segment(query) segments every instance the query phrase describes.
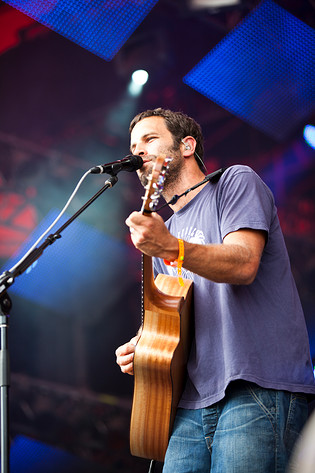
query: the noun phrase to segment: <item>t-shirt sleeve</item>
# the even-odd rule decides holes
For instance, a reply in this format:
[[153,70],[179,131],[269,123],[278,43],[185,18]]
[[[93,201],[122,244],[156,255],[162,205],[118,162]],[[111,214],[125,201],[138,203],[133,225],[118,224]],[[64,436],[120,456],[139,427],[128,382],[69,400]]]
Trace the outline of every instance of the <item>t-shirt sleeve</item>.
[[220,180],[219,214],[222,239],[229,233],[245,228],[259,230],[263,230],[269,233],[270,226],[276,212],[273,196],[270,190],[258,175],[250,168],[246,166],[234,166],[225,171],[224,178]]

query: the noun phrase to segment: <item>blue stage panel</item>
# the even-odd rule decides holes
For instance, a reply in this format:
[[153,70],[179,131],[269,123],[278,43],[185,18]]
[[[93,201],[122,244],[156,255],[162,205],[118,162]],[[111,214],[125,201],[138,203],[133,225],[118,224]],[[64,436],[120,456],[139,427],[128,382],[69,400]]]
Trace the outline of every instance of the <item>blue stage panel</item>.
[[[89,313],[94,314],[102,308],[105,309],[111,306],[122,293],[125,279],[127,254],[128,250],[125,244],[109,237],[97,229],[77,219],[61,233],[62,237],[46,248],[31,270],[29,269],[17,278],[9,290],[9,294],[15,294],[42,306],[71,317],[75,313],[84,313],[88,307]],[[14,257],[7,262],[1,271],[8,270],[13,267],[55,219],[60,212],[52,209]],[[69,215],[64,214],[54,229],[54,232],[68,219]],[[36,246],[39,247],[44,240]]]
[[272,1],[265,0],[255,9],[190,71],[183,79],[185,83],[240,118],[277,140],[283,140],[305,119],[311,114],[315,107],[315,31],[310,27]]
[[33,439],[26,437],[22,435],[18,435],[13,439],[10,454],[10,473],[87,473],[100,473],[104,471],[101,465],[94,464],[84,459],[75,456],[67,452]]
[[158,0],[89,0],[5,0],[5,2],[30,17],[93,53],[108,61],[112,59],[119,50],[151,10]]

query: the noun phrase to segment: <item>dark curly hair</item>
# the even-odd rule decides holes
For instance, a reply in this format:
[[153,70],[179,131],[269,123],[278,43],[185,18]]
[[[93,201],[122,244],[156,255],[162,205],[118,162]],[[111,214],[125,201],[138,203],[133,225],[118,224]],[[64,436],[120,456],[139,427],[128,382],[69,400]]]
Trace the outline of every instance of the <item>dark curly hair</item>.
[[145,118],[156,116],[164,118],[167,128],[173,136],[175,144],[179,145],[182,139],[188,136],[192,136],[196,141],[195,157],[199,167],[203,172],[205,168],[203,162],[204,151],[203,140],[204,142],[202,131],[200,125],[193,119],[187,115],[181,112],[176,112],[161,108],[155,108],[157,109],[143,111],[135,116],[130,123],[129,132],[130,134],[136,124]]

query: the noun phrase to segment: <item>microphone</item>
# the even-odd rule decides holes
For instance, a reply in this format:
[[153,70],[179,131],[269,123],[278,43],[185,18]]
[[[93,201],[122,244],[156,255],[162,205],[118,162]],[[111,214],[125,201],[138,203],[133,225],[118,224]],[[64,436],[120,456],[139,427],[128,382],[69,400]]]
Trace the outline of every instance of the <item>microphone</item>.
[[97,166],[90,169],[90,173],[97,174],[106,173],[112,175],[116,175],[118,172],[123,171],[133,172],[141,168],[143,164],[143,161],[141,157],[137,155],[128,155],[121,160],[119,160],[109,163]]

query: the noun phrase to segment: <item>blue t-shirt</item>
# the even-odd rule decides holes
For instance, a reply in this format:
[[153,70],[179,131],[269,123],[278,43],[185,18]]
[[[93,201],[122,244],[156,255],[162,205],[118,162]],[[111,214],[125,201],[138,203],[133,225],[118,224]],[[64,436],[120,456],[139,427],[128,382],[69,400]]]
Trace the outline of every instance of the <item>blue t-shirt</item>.
[[[243,379],[268,388],[315,394],[315,384],[309,348],[308,334],[300,301],[291,271],[288,255],[279,222],[273,196],[269,188],[252,169],[246,166],[237,165],[228,168],[216,184],[209,183],[183,208],[171,216],[166,224],[173,235],[186,241],[201,244],[220,244],[228,233],[244,228],[263,230],[267,233],[267,239],[256,278],[251,285],[237,285],[213,282],[183,269],[183,277],[194,280],[194,316],[195,334],[187,367],[188,375],[186,385],[179,406],[194,409],[209,406],[223,398],[228,384],[234,380]],[[154,266],[157,273],[176,275],[176,269],[165,265],[161,259],[154,259]]]

